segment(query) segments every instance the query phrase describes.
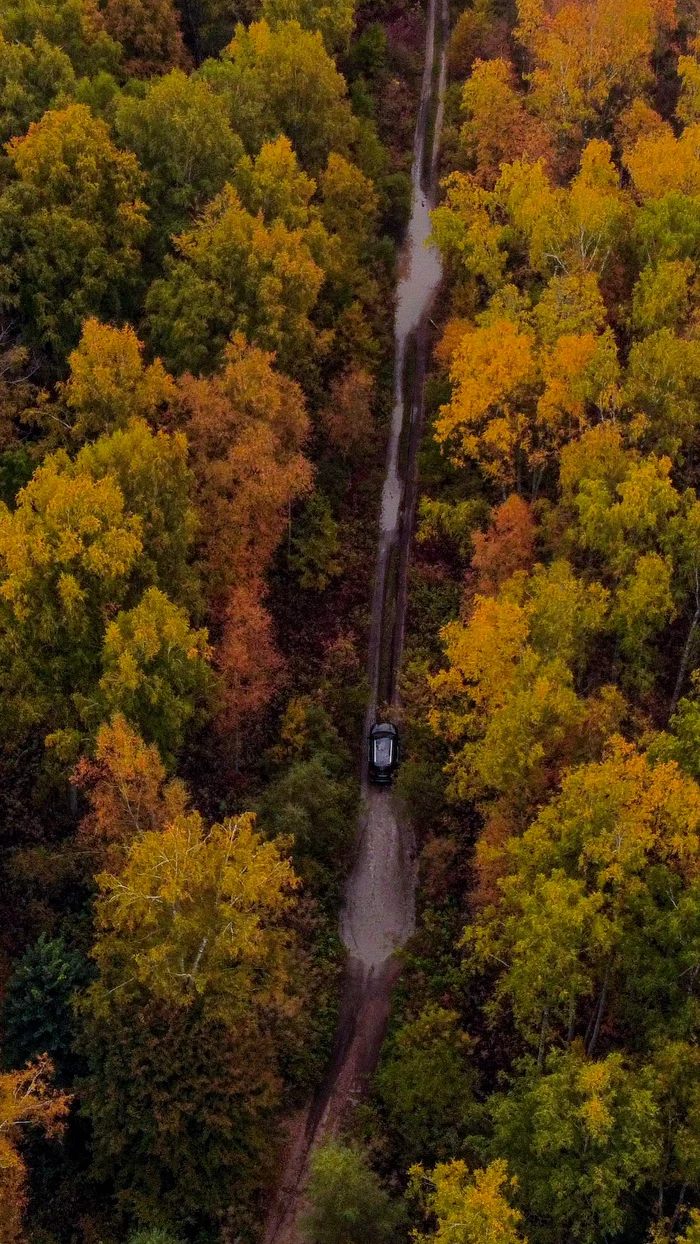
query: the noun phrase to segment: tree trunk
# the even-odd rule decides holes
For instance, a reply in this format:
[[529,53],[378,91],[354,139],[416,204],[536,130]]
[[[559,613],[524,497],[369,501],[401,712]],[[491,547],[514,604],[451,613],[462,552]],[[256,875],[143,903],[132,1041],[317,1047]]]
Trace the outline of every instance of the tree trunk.
[[532,478],[531,499],[532,503],[536,502],[545,469],[544,463],[542,466],[534,470]]
[[684,1183],[681,1188],[678,1200],[671,1219],[671,1227],[674,1226],[682,1209],[687,1188],[687,1183]]
[[680,665],[669,712],[669,719],[675,714],[685,678],[692,648],[692,643],[696,629],[700,621],[700,584],[698,580],[698,569],[695,573],[696,585],[695,593],[696,599],[696,609],[687,637],[684,647]]
[[575,1029],[576,1007],[574,999],[572,999],[570,1004],[569,1023],[567,1038],[567,1043],[570,1044],[573,1039]]
[[546,1006],[543,1011],[539,1047],[538,1052],[537,1067],[541,1070],[543,1064],[546,1032],[547,1028],[548,1010]]
[[583,1041],[584,1049],[587,1049],[589,1041],[595,1020],[597,1008],[594,1008],[590,1015]]
[[593,1032],[587,1052],[589,1056],[592,1056],[599,1035],[601,1023],[604,1011],[611,967],[607,966],[605,975],[602,987],[600,999]]
[[208,935],[204,935],[199,947],[191,970],[188,976],[193,980],[198,968],[204,951],[208,942]]

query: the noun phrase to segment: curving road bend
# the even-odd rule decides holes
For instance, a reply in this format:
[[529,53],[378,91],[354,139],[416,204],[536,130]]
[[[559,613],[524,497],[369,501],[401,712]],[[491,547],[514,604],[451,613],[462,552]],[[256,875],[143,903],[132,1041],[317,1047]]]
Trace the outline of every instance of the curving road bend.
[[[309,1152],[323,1139],[339,1131],[377,1065],[389,1013],[392,991],[401,969],[394,953],[414,932],[415,852],[413,828],[390,789],[369,785],[363,759],[362,806],[355,863],[348,881],[340,931],[348,956],[334,1049],[327,1076],[307,1111],[297,1121],[285,1153],[277,1191],[264,1231],[264,1244],[300,1244],[299,1218],[305,1204],[303,1195]],[[409,553],[415,514],[417,484],[416,467],[423,420],[423,395],[428,348],[428,318],[442,275],[438,251],[425,245],[430,233],[430,211],[435,204],[439,143],[446,76],[447,0],[429,0],[423,80],[413,148],[411,217],[401,257],[394,330],[394,386],[392,418],[382,496],[377,559],[372,604],[368,665],[372,692],[365,723],[365,741],[378,712],[398,706],[398,678],[404,639]]]

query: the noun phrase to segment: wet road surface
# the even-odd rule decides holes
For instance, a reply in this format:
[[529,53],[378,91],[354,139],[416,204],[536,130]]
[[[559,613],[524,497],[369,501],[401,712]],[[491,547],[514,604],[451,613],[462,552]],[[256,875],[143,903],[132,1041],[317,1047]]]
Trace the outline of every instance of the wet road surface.
[[[348,954],[334,1048],[327,1075],[309,1108],[293,1122],[281,1164],[280,1180],[265,1230],[264,1244],[301,1244],[300,1225],[309,1152],[325,1138],[338,1132],[362,1094],[378,1060],[400,964],[394,953],[413,934],[415,915],[415,849],[413,825],[390,789],[369,785],[364,767],[362,806],[355,862],[347,884],[340,929]],[[424,245],[430,233],[430,211],[434,204],[438,148],[446,74],[447,0],[430,0],[427,23],[424,74],[414,144],[412,179],[412,212],[401,259],[396,299],[393,408],[381,507],[368,658],[372,694],[365,722],[365,742],[379,705],[398,705],[397,683],[403,646],[409,554],[416,503],[416,464],[423,419],[423,394],[427,356],[428,317],[441,280],[439,253]],[[412,392],[405,393],[406,360],[412,353]],[[426,160],[431,114],[434,118],[432,148]],[[436,57],[436,35],[442,33],[440,55]]]

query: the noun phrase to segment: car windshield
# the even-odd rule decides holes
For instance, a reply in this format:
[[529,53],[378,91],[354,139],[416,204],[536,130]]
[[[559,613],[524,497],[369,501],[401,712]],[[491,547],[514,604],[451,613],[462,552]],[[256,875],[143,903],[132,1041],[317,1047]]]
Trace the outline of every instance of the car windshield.
[[387,766],[391,764],[392,756],[392,739],[388,736],[382,736],[374,738],[374,763],[378,766]]

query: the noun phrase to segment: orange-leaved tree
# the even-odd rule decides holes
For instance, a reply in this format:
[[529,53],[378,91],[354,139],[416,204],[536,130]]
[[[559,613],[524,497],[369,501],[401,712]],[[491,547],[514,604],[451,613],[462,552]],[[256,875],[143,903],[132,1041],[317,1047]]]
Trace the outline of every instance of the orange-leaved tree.
[[2,1207],[0,1211],[0,1244],[20,1244],[23,1238],[23,1215],[27,1200],[27,1168],[17,1143],[25,1128],[39,1128],[49,1137],[58,1136],[63,1130],[71,1098],[51,1087],[52,1064],[45,1054],[23,1069],[0,1074],[0,1193],[2,1197]]
[[526,108],[526,98],[517,89],[514,71],[509,63],[501,59],[485,61],[477,60],[463,90],[462,99],[462,110],[465,120],[460,133],[460,139],[465,151],[476,163],[477,181],[488,189],[492,188],[498,179],[501,165],[520,157],[531,160],[550,159],[550,140],[546,127]]
[[217,651],[217,665],[223,676],[220,716],[222,726],[233,731],[236,741],[236,760],[240,749],[240,726],[247,716],[255,714],[265,707],[284,680],[285,662],[275,644],[272,619],[264,604],[266,588],[263,582],[254,578],[235,586],[229,593],[220,644]]
[[177,9],[172,0],[108,0],[101,11],[106,32],[123,48],[125,70],[128,75],[143,78],[162,73],[174,67],[187,67],[189,58],[183,43]]
[[240,334],[227,346],[225,366],[220,374],[208,381],[185,375],[179,383],[180,411],[190,444],[192,466],[196,479],[201,517],[201,556],[212,596],[225,607],[228,589],[235,584],[264,573],[286,527],[290,502],[310,489],[313,470],[301,451],[310,427],[300,386],[273,369],[273,356],[245,343]]
[[549,122],[558,138],[578,143],[593,128],[605,124],[613,108],[639,91],[652,80],[650,57],[662,30],[675,24],[675,4],[672,0],[518,0],[519,36],[533,57],[531,107]]
[[375,385],[372,375],[364,367],[349,367],[332,382],[328,404],[321,411],[321,418],[334,447],[345,455],[361,454],[371,448],[373,432],[372,405],[375,393]]
[[163,829],[168,823],[187,811],[188,799],[184,784],[178,779],[166,780],[166,773],[156,745],[146,743],[120,712],[98,729],[94,759],[82,758],[77,767],[72,781],[86,792],[90,809],[80,823],[77,848],[88,853],[95,872],[106,867],[115,872],[122,864],[132,841],[141,834]]
[[189,439],[201,519],[200,557],[214,615],[222,630],[216,659],[223,676],[223,720],[237,732],[245,713],[257,711],[269,700],[284,665],[273,641],[270,617],[264,606],[264,575],[287,526],[292,502],[311,488],[312,468],[302,451],[310,426],[300,386],[274,369],[272,356],[248,344],[237,335],[227,347],[224,371],[210,380],[184,376],[179,383],[179,411]]
[[535,524],[529,504],[516,494],[511,494],[502,504],[494,509],[489,527],[485,532],[475,532],[472,537],[474,552],[472,559],[472,568],[477,571],[476,590],[482,596],[495,596],[503,583],[517,571],[531,570],[535,559]]

